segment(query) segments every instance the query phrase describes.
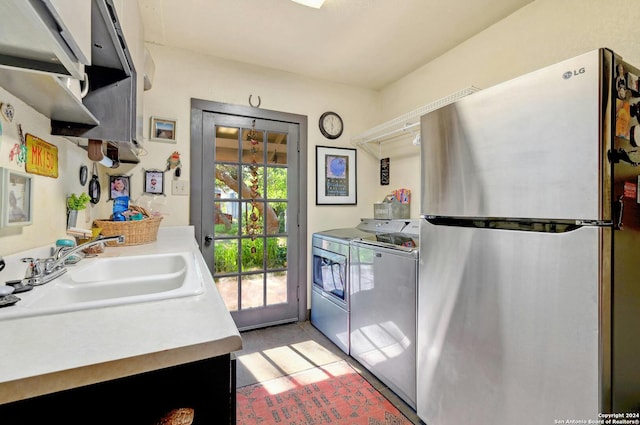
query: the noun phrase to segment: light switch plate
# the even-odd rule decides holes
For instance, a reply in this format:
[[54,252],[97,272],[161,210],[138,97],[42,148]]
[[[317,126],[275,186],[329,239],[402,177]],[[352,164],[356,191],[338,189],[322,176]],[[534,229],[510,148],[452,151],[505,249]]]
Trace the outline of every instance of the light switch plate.
[[173,181],[172,182],[172,195],[186,196],[189,195],[189,181],[185,180],[175,180]]

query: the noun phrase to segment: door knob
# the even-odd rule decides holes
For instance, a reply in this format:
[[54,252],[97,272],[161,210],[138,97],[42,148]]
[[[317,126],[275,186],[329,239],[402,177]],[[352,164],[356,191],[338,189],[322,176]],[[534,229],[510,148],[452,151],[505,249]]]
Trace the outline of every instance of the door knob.
[[205,246],[209,246],[213,240],[213,236],[211,234],[207,234],[204,239],[205,243]]

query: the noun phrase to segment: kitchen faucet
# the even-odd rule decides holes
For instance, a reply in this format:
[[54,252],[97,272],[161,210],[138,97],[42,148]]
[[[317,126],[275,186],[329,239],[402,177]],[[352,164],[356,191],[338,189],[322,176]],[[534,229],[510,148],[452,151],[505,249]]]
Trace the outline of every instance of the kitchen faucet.
[[65,261],[70,257],[82,250],[89,248],[100,243],[114,241],[120,244],[124,243],[125,239],[124,235],[116,235],[118,236],[101,237],[77,246],[71,249],[59,250],[52,257],[44,259],[28,258],[23,258],[20,260],[28,264],[23,283],[35,286],[42,285],[51,281],[64,274],[67,270],[65,266]]

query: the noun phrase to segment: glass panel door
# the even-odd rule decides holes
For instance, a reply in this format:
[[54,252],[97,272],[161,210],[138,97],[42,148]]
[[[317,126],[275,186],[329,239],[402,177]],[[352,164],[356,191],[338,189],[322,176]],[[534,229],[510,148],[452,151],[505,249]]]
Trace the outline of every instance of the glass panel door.
[[[213,260],[210,267],[216,284],[239,329],[246,329],[298,319],[298,286],[300,277],[289,269],[290,261],[298,256],[298,228],[296,224],[299,192],[297,188],[297,152],[298,126],[294,124],[209,113],[205,113],[203,133],[205,146],[210,143],[211,155],[204,154],[204,164],[214,171],[212,176],[203,172],[203,212],[210,208],[211,214],[202,218],[203,231],[209,222],[208,241],[202,253]],[[209,193],[210,201],[204,198]]]

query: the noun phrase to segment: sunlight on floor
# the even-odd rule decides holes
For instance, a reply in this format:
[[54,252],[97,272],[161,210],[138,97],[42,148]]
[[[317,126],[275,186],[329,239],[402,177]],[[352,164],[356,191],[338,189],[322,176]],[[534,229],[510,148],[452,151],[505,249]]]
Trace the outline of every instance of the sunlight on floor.
[[280,368],[270,362],[264,357],[262,352],[255,352],[238,357],[237,362],[242,364],[255,378],[257,382],[262,382],[271,378],[275,375],[280,373]]
[[[237,365],[237,387],[241,392],[244,387],[250,392],[253,385],[260,383],[276,401],[285,391],[296,390],[317,384],[322,386],[333,377],[357,373],[364,376],[369,382],[395,405],[416,424],[421,423],[414,411],[404,403],[383,384],[365,370],[355,361],[343,352],[307,321],[242,332],[243,349],[235,354]],[[392,327],[384,326],[383,331],[394,336],[393,344],[404,344],[403,335],[395,333]],[[386,355],[394,356],[394,352],[385,352]]]
[[[298,386],[321,381],[333,376],[337,376],[344,373],[352,373],[351,369],[333,370],[331,374],[317,367],[337,359],[335,355],[313,340],[308,340],[300,342],[268,349],[239,356],[237,359],[259,382],[263,382],[271,394],[275,394],[292,389]],[[296,373],[312,370],[312,372],[299,377],[295,377]],[[283,379],[272,379],[273,376],[291,375]]]
[[292,349],[312,362],[314,366],[318,366],[334,362],[339,359],[336,355],[315,341],[311,340],[307,340],[299,343],[291,344]]
[[290,376],[275,379],[263,383],[263,386],[272,396],[292,389],[309,384],[320,382],[330,378],[330,375],[320,369],[311,369],[298,378]]
[[269,380],[261,384],[270,395],[275,395],[297,388],[311,384],[318,383],[333,378],[344,375],[353,374],[358,374],[343,360],[336,363],[319,367],[312,367],[303,369],[296,373]]
[[289,346],[283,346],[266,350],[261,353],[270,361],[281,366],[282,370],[285,374],[291,374],[307,369],[317,366],[316,365],[298,353]]

